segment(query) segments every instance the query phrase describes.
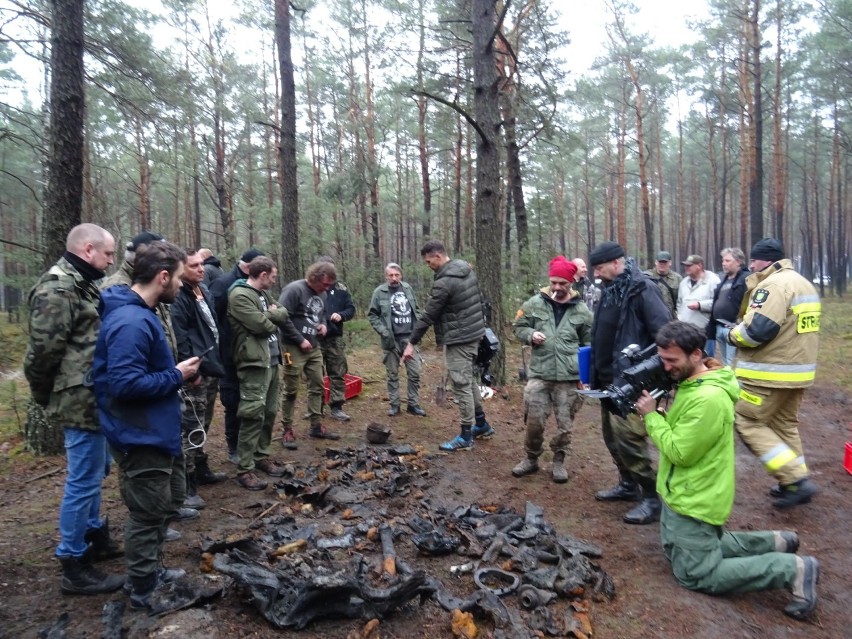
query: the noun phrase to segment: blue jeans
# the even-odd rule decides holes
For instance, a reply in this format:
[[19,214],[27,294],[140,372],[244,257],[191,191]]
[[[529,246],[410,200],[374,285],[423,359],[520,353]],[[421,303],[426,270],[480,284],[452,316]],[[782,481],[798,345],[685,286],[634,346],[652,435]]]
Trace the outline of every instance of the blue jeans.
[[727,339],[730,329],[720,324],[716,329],[716,339],[718,346],[718,359],[724,364],[728,366],[732,364],[733,360],[736,355],[736,347],[730,344]]
[[108,465],[106,442],[103,433],[67,427],[64,429],[67,460],[67,475],[64,494],[60,509],[59,525],[60,541],[55,554],[61,556],[82,557],[87,547],[84,537],[89,528],[100,528],[102,523],[99,517],[103,481]]

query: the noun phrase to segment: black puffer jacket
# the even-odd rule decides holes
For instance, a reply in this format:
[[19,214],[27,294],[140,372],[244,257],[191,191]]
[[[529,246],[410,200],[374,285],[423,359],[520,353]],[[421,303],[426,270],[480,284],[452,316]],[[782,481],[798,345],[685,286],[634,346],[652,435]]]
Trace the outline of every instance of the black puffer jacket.
[[[637,344],[643,349],[652,344],[659,329],[671,320],[670,311],[663,301],[661,293],[657,285],[633,266],[629,266],[633,269],[631,284],[620,307],[618,323],[615,335],[598,335],[599,326],[598,317],[602,309],[602,303],[597,305],[592,330],[591,342],[593,350],[611,344],[612,352],[613,369],[611,379],[617,378],[622,371],[624,360],[621,356],[621,350],[632,344]],[[598,373],[595,369],[593,356],[589,381],[591,388],[599,388]]]
[[480,291],[477,277],[468,263],[462,260],[450,260],[435,273],[433,283],[425,309],[416,322],[410,340],[410,344],[417,345],[430,326],[434,326],[437,344],[442,345],[464,344],[481,339],[485,332],[485,325]]

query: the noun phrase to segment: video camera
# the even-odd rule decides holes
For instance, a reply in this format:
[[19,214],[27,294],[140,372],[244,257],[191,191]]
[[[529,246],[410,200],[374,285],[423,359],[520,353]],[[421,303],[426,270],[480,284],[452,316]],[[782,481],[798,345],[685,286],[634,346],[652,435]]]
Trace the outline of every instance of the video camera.
[[595,398],[608,400],[612,403],[615,412],[625,419],[631,411],[635,411],[635,401],[645,389],[655,398],[659,398],[670,390],[673,385],[673,381],[666,372],[662,361],[657,352],[657,347],[654,343],[642,350],[634,343],[622,350],[622,358],[627,360],[628,365],[617,379],[602,390],[577,391],[582,395]]

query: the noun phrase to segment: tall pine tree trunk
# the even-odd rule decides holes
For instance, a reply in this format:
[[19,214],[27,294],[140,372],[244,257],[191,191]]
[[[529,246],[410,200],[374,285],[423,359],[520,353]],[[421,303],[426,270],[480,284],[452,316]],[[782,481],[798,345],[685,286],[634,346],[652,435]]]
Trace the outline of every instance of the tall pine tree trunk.
[[291,51],[291,35],[289,5],[286,0],[275,0],[275,32],[278,51],[281,85],[281,136],[279,152],[282,173],[281,246],[281,261],[282,281],[292,281],[302,277],[299,247],[299,218],[296,150],[296,109],[294,72]]
[[[474,111],[477,125],[476,162],[476,269],[484,298],[491,306],[491,326],[502,336],[503,330],[501,271],[493,266],[502,263],[501,255],[500,182],[500,162],[499,141],[500,116],[498,98],[498,81],[493,40],[497,29],[494,0],[472,0],[473,67]],[[504,354],[502,348],[492,365],[492,372],[501,384],[504,379]]]

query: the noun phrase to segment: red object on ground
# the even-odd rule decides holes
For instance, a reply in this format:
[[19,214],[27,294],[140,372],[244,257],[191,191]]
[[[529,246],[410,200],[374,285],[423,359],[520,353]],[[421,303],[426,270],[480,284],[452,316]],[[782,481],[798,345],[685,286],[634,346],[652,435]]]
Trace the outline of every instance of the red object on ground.
[[[345,384],[345,399],[348,400],[359,395],[362,391],[362,380],[360,377],[349,374],[345,374],[344,378]],[[330,398],[330,383],[329,379],[326,375],[324,378],[324,391],[323,402],[328,405]]]
[[846,442],[845,445],[844,463],[844,467],[848,473],[852,474],[852,442]]

